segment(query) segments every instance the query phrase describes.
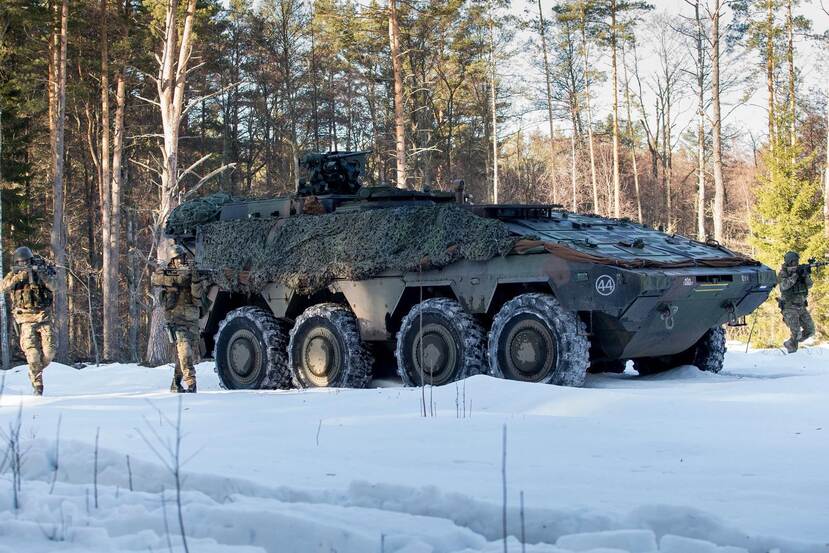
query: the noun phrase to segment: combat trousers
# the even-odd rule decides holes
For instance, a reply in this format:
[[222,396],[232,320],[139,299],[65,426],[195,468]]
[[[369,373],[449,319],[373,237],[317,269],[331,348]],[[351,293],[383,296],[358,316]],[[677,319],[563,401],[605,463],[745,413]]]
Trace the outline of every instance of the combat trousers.
[[19,322],[20,346],[25,355],[29,368],[29,376],[33,388],[42,392],[43,388],[42,372],[44,368],[50,364],[55,354],[55,343],[50,320],[46,319],[39,322]]
[[796,344],[806,339],[815,333],[815,326],[806,304],[785,304],[782,309],[782,313],[784,321],[790,331],[792,343]]
[[196,375],[194,365],[194,347],[195,339],[192,333],[186,330],[178,329],[172,329],[175,337],[176,355],[176,359],[174,371],[174,383],[179,384],[183,381],[188,389],[192,389],[196,384]]

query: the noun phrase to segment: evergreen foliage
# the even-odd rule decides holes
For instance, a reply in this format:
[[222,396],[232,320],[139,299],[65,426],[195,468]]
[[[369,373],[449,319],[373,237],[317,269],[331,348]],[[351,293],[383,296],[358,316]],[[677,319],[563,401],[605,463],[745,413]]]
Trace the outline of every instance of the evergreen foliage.
[[[771,267],[779,270],[785,252],[794,251],[800,253],[802,264],[812,257],[823,260],[829,249],[829,243],[823,233],[823,207],[822,184],[818,176],[808,173],[815,153],[806,155],[801,144],[790,145],[781,137],[763,155],[764,171],[758,178],[755,208],[751,223],[751,243],[759,260]],[[821,337],[827,337],[829,318],[829,281],[826,269],[819,269],[812,274],[816,284],[810,293],[810,307]],[[775,302],[769,301],[758,314],[758,328],[757,339],[759,344],[779,346],[786,331]],[[774,300],[780,295],[776,291]]]

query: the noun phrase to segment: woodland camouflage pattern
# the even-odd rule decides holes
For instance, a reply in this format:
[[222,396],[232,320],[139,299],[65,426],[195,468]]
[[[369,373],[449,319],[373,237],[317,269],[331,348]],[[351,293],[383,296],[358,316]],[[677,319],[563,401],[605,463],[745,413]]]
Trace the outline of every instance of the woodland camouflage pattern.
[[217,220],[222,206],[235,200],[231,195],[219,192],[206,196],[190,200],[179,205],[172,211],[165,224],[165,233],[169,235],[183,234],[197,225]]
[[248,293],[261,291],[270,281],[285,285],[305,294],[311,294],[338,279],[362,280],[390,270],[403,272],[439,268],[460,260],[482,261],[508,254],[520,237],[513,236],[501,221],[479,217],[456,205],[421,205],[291,217],[283,220],[241,220],[214,222],[201,227],[201,243],[196,252],[198,267],[213,271],[213,279],[222,289]]
[[201,300],[204,290],[203,281],[186,265],[183,255],[174,259],[165,267],[158,268],[153,274],[151,280],[152,285],[160,289],[159,300],[164,310],[166,326],[176,348],[176,360],[171,391],[183,391],[181,387],[182,379],[188,391],[196,391],[196,376],[194,366],[195,350],[199,340],[199,329],[198,324]]
[[798,264],[799,259],[794,252],[789,252],[778,274],[778,281],[781,293],[779,304],[784,321],[791,334],[790,339],[785,342],[784,346],[790,354],[796,351],[799,343],[815,334],[815,326],[808,309],[808,293],[813,284],[813,280],[808,272],[799,270]]
[[29,376],[35,394],[42,395],[43,387],[42,372],[50,364],[55,354],[55,341],[52,329],[50,312],[52,304],[52,296],[55,285],[55,275],[54,268],[39,257],[36,263],[32,263],[25,269],[13,270],[6,275],[0,284],[0,293],[10,293],[12,304],[12,311],[19,336],[21,349],[25,355],[29,369]]

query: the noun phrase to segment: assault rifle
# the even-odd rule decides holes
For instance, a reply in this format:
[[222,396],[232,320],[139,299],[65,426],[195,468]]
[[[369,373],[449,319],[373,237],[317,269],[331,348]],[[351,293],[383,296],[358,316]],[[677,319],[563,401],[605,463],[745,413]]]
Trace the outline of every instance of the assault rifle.
[[160,263],[150,260],[150,264],[154,270],[159,270],[166,276],[177,276],[182,274],[185,272],[190,272],[195,277],[199,279],[209,277],[213,270],[196,267],[194,260],[190,257],[188,257],[183,267],[176,268],[170,267],[168,263]]
[[209,277],[213,271],[209,269],[197,268],[190,263],[189,263],[183,267],[178,268],[174,268],[166,266],[160,266],[159,268],[164,275],[169,276],[177,276],[189,271],[197,280]]
[[35,255],[27,262],[23,264],[16,264],[12,266],[12,271],[16,273],[20,272],[24,272],[28,273],[28,279],[30,284],[36,284],[35,274],[40,273],[47,275],[54,275],[54,269],[48,261],[39,255]]
[[797,273],[801,276],[805,276],[811,274],[812,270],[820,268],[825,266],[829,266],[829,260],[825,261],[819,261],[815,258],[808,258],[807,263],[798,265],[796,269]]

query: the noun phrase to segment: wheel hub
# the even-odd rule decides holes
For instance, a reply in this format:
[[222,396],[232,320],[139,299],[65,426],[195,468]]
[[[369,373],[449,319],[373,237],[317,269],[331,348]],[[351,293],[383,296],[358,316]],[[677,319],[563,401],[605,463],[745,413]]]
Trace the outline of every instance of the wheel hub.
[[302,360],[308,379],[316,386],[327,386],[336,381],[337,377],[342,369],[343,360],[343,354],[335,335],[327,328],[319,327],[312,330],[305,340],[302,352]]
[[524,319],[515,322],[507,334],[505,341],[506,365],[517,379],[531,381],[540,381],[555,367],[556,359],[555,341],[548,328],[538,320],[532,319]]
[[436,324],[425,324],[412,345],[412,356],[417,372],[422,375],[424,383],[435,384],[441,384],[455,372],[457,361],[457,355],[453,336],[444,326]]
[[228,347],[228,365],[234,375],[243,381],[251,377],[256,372],[259,356],[259,352],[256,341],[256,337],[249,330],[243,329],[236,332],[232,338]]
[[312,374],[316,376],[321,377],[327,374],[331,363],[333,350],[330,343],[322,337],[315,337],[309,341],[306,355],[307,365]]

